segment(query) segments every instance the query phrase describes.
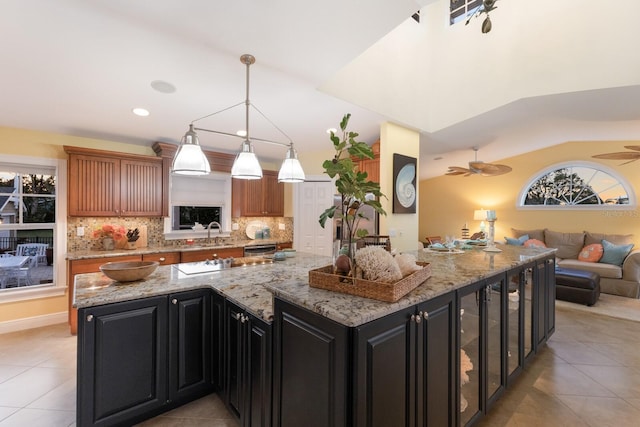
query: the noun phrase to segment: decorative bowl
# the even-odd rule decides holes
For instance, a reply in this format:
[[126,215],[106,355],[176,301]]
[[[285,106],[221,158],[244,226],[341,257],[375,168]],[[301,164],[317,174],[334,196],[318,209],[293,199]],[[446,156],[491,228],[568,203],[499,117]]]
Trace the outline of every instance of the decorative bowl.
[[286,257],[295,257],[296,255],[296,249],[288,248],[286,248],[281,251],[285,253]]
[[99,267],[103,274],[112,279],[119,282],[127,282],[140,280],[148,276],[155,271],[159,264],[157,261],[132,261],[130,262],[109,262],[104,264]]

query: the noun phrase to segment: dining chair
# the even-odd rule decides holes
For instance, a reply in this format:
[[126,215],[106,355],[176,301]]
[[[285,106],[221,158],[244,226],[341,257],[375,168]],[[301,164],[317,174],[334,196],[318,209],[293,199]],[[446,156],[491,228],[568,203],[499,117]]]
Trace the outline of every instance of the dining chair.
[[23,267],[8,269],[6,269],[6,283],[10,280],[15,279],[18,287],[23,286],[28,286],[33,284],[31,275],[32,269],[37,266],[37,260],[35,256],[29,258],[29,260],[25,266]]
[[46,250],[49,245],[45,243],[26,243],[22,244],[18,244],[16,248],[16,256],[28,256],[36,258],[36,265],[40,265],[41,263],[45,265],[47,264],[46,254]]
[[362,243],[362,246],[379,246],[384,247],[387,251],[391,252],[391,247],[390,236],[386,235],[369,235],[365,236],[361,239]]

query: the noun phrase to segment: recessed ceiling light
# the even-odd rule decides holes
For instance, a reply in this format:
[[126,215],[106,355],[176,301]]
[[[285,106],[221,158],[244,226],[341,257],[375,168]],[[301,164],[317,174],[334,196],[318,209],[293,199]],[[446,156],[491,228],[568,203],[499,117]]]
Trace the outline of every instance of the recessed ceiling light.
[[333,131],[334,135],[337,131],[337,129],[336,128],[328,128],[326,131],[327,134],[331,134]]
[[167,94],[176,92],[176,87],[172,84],[168,82],[160,80],[156,80],[151,82],[151,87],[155,90],[159,92]]
[[143,117],[149,116],[149,111],[143,108],[134,108],[132,111],[135,115]]
[[245,130],[239,130],[236,132],[236,136],[237,135],[241,137],[245,137],[247,133],[246,132]]

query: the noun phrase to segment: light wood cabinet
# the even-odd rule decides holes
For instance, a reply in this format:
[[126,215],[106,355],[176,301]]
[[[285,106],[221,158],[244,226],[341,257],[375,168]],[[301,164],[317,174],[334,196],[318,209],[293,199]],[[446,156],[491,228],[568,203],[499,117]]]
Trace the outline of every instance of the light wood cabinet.
[[244,216],[284,216],[284,184],[278,182],[278,171],[264,171],[263,172],[263,178],[259,180],[248,180],[232,179],[232,217],[236,218]]
[[368,176],[368,180],[373,182],[380,183],[380,142],[376,141],[371,147],[374,155],[374,159],[360,159],[356,157],[351,157],[358,167],[359,171],[367,172]]
[[162,158],[104,151],[65,146],[65,151],[69,154],[68,199],[68,216],[162,216]]

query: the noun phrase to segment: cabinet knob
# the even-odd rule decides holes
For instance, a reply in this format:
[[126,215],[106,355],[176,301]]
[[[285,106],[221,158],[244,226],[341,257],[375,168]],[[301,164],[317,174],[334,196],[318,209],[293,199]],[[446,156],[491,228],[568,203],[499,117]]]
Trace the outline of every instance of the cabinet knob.
[[421,314],[417,315],[411,315],[411,321],[412,321],[418,324],[421,323]]
[[162,262],[166,261],[166,258],[165,257],[161,257],[160,256],[159,261]]
[[424,311],[422,315],[425,320],[428,320],[429,316],[428,312]]
[[92,321],[94,317],[92,314],[90,314],[86,316],[86,321],[88,322],[92,322]]
[[240,314],[242,313],[236,313],[233,317],[237,320],[241,320],[242,315]]
[[178,302],[176,298],[175,298],[171,300],[171,303],[174,305],[178,304],[176,303]]
[[217,253],[213,253],[212,256],[213,259],[219,258],[218,257]]

